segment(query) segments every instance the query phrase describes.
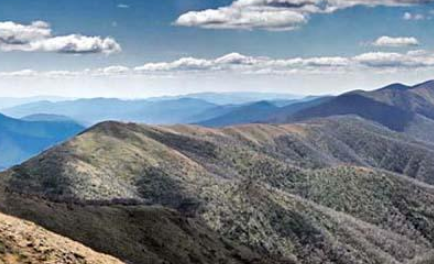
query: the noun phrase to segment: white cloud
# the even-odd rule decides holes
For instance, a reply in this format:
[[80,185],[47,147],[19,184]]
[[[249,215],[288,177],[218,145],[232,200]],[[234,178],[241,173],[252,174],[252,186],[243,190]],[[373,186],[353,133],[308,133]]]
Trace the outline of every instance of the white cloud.
[[211,62],[204,59],[198,59],[190,57],[185,57],[187,58],[182,58],[173,62],[149,63],[139,67],[134,68],[136,71],[151,72],[155,72],[172,71],[176,70],[177,71],[194,71],[205,70],[209,69],[213,66]]
[[199,12],[190,12],[180,16],[176,22],[177,25],[184,26],[198,26],[206,28],[225,29],[249,29],[258,28],[270,30],[291,30],[297,28],[298,26],[307,22],[307,18],[304,14],[291,10],[276,8],[236,7],[232,6],[230,7],[225,7],[215,10],[207,10]]
[[0,22],[0,44],[5,45],[19,45],[26,44],[35,40],[40,40],[48,38],[51,36],[51,30],[50,25],[46,23],[41,21],[35,21],[29,25],[25,25],[17,24],[13,22]]
[[[122,75],[130,73],[130,68],[125,66],[120,65],[116,65],[114,66],[110,66],[103,68],[97,69],[94,71],[90,73],[93,75],[107,76],[114,75]],[[89,73],[88,71],[87,73]]]
[[363,71],[369,69],[375,71],[377,70],[382,71],[387,68],[396,70],[403,69],[414,68],[412,69],[434,67],[434,52],[419,50],[413,50],[405,53],[385,52],[370,52],[348,57],[320,57],[300,58],[274,59],[266,57],[257,57],[247,56],[237,53],[233,53],[213,59],[205,59],[188,57],[171,62],[148,63],[133,69],[133,72],[141,74],[180,74],[193,72],[206,74],[224,72],[244,74],[260,73],[271,74],[306,73],[316,73],[351,72]]
[[260,29],[281,31],[286,30],[293,30],[308,22],[310,15],[317,13],[331,13],[337,10],[348,8],[360,5],[372,7],[379,6],[403,6],[433,2],[432,0],[236,0],[231,5],[218,8],[199,11],[191,11],[181,15],[174,24],[181,26],[221,29]]
[[424,53],[420,52],[397,53],[375,52],[368,53],[362,54],[353,58],[354,62],[359,63],[362,65],[375,68],[413,68],[434,67],[434,53]]
[[417,46],[419,45],[419,41],[414,37],[396,37],[382,36],[372,43],[372,45],[379,47],[406,47]]
[[10,21],[8,22],[0,22],[0,50],[5,51],[48,52],[77,54],[100,53],[109,54],[122,51],[120,45],[112,38],[104,38],[97,36],[85,36],[77,34],[62,36],[53,36],[51,28],[48,23],[41,21],[32,22],[32,23],[28,25],[18,24]]

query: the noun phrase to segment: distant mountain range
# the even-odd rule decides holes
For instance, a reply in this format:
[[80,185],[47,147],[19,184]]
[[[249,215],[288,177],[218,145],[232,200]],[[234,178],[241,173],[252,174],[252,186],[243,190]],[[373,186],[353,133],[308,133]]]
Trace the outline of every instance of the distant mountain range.
[[38,121],[57,122],[75,122],[73,119],[66,116],[59,115],[45,114],[34,114],[32,115],[26,116],[22,118],[21,119],[21,120],[28,121]]
[[0,169],[8,167],[22,162],[46,149],[75,135],[84,129],[84,127],[72,121],[28,121],[15,119],[0,115]]
[[331,97],[307,97],[302,99],[290,101],[283,104],[279,101],[261,101],[249,104],[239,106],[222,108],[221,112],[213,117],[210,114],[207,118],[203,116],[197,124],[210,127],[219,127],[252,123],[265,123],[276,120],[277,117],[282,116],[287,116],[307,108],[318,105],[331,99]]
[[146,100],[126,100],[102,98],[96,98],[94,99],[83,99],[57,102],[43,101],[26,104],[11,108],[1,110],[5,114],[17,118],[21,118],[27,116],[37,114],[44,114],[65,116],[84,123],[92,124],[108,120],[116,120],[131,121],[147,123],[158,123],[162,124],[173,123],[177,123],[192,116],[215,107],[215,105],[202,100],[187,98],[154,102]]
[[[108,120],[126,121],[153,124],[197,124],[205,126],[216,127],[250,123],[283,123],[340,115],[357,115],[366,119],[377,122],[393,130],[400,132],[414,130],[413,126],[422,126],[431,127],[434,116],[434,80],[413,86],[408,86],[401,84],[394,84],[372,91],[353,91],[335,97],[331,96],[323,97],[298,97],[294,95],[251,93],[213,93],[193,94],[177,97],[162,97],[143,100],[128,100],[101,98],[72,100],[59,102],[41,101],[25,104],[0,110],[6,115],[16,118],[50,116],[60,116],[89,125]],[[431,137],[426,132],[422,137]]]
[[[42,101],[34,102],[0,110],[3,114],[17,118],[46,115],[53,116],[64,116],[85,124],[94,124],[103,121],[112,120],[138,122],[142,123],[155,124],[197,123],[226,115],[233,110],[240,109],[233,114],[241,112],[244,107],[254,108],[255,103],[260,108],[259,102],[250,103],[249,98],[252,100],[260,97],[261,94],[234,94],[235,98],[229,101],[230,94],[207,94],[207,96],[203,95],[192,95],[199,98],[190,97],[149,99],[143,100],[126,100],[105,98],[83,99],[56,102],[46,101]],[[311,100],[314,98],[307,98],[286,100],[283,98],[294,98],[289,96],[278,99],[268,94],[264,94],[264,98],[274,98],[268,103],[278,106],[284,106],[307,100]],[[250,119],[255,120],[264,116],[255,116],[255,111]],[[222,105],[214,103],[215,101],[232,103]],[[249,121],[249,119],[244,120],[240,118],[239,122]],[[202,97],[210,100],[211,102],[201,99]]]
[[[255,93],[217,94],[209,93],[191,95],[196,98],[184,97],[169,97],[140,100],[126,100],[106,98],[82,99],[76,99],[66,100],[60,97],[35,97],[19,99],[15,98],[9,102],[10,108],[3,108],[0,112],[5,114],[1,119],[0,133],[2,137],[0,141],[0,150],[4,150],[6,154],[0,156],[0,170],[21,162],[45,149],[74,135],[86,127],[105,120],[115,120],[154,124],[198,123],[204,120],[209,120],[209,124],[223,120],[219,125],[226,125],[256,121],[266,116],[266,110],[260,107],[264,104],[273,109],[279,108],[273,104],[282,105],[292,104],[300,101],[293,99],[297,96]],[[244,104],[262,97],[276,100],[272,102],[257,102],[250,104]],[[216,103],[228,103],[238,103],[221,105]],[[18,129],[12,131],[11,124]],[[243,116],[242,112],[251,112]],[[39,134],[42,129],[44,134]],[[277,96],[283,97],[277,100]],[[207,99],[215,103],[203,100]],[[8,106],[4,104],[0,107]]]
[[0,97],[0,110],[2,109],[9,108],[17,106],[34,102],[45,101],[57,102],[59,101],[72,100],[72,98],[61,97],[55,96],[35,96],[33,97],[24,97],[20,98],[14,97]]
[[[153,124],[194,124],[210,127],[220,127],[252,123],[282,123],[295,122],[319,118],[346,115],[354,115],[380,124],[392,130],[426,141],[434,141],[434,102],[434,81],[429,81],[413,86],[408,86],[401,84],[394,84],[372,91],[352,91],[339,96],[297,98],[292,95],[284,95],[278,99],[276,94],[247,93],[219,94],[210,93],[187,95],[196,98],[184,97],[166,97],[143,100],[127,100],[102,98],[61,101],[39,101],[25,104],[1,110],[4,114],[21,119],[16,122],[36,121],[40,124],[55,126],[61,124],[71,126],[57,129],[55,133],[62,133],[59,137],[40,138],[36,135],[26,135],[37,138],[32,140],[33,144],[24,144],[24,139],[14,140],[13,146],[9,146],[10,138],[18,138],[21,134],[12,136],[4,129],[0,130],[4,135],[2,146],[9,149],[7,156],[3,156],[0,161],[0,166],[6,167],[20,162],[44,148],[75,134],[83,128],[81,124],[88,126],[102,121],[113,120]],[[261,97],[271,100],[263,100],[244,103]],[[27,130],[32,134],[32,129]]]
[[266,101],[262,101],[243,106],[237,107],[233,109],[229,112],[207,120],[197,123],[200,125],[212,127],[219,127],[232,125],[239,124],[254,123],[267,117],[279,109],[279,107],[270,102]]
[[260,101],[271,101],[284,102],[303,99],[305,96],[291,94],[279,93],[271,93],[249,92],[237,92],[215,93],[210,92],[206,93],[199,93],[189,94],[178,96],[171,96],[150,98],[151,101],[171,100],[185,98],[192,98],[202,100],[218,105],[236,105],[249,104],[254,103]]

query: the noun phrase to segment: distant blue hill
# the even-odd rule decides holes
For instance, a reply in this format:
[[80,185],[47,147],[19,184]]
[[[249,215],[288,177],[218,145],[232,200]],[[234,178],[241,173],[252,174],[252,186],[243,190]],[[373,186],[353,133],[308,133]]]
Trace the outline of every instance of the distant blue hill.
[[50,101],[55,102],[60,101],[71,100],[65,97],[51,96],[35,96],[33,97],[24,97],[20,98],[14,97],[0,97],[0,109],[4,109],[13,107],[34,102],[43,101]]
[[137,122],[153,124],[167,124],[184,123],[192,117],[206,111],[218,106],[203,100],[190,98],[183,98],[171,100],[158,101],[140,100],[127,100],[104,98],[96,98],[92,99],[85,99],[57,102],[43,101],[35,102],[1,110],[2,113],[15,118],[20,118],[37,114],[65,116],[82,123],[90,124],[94,124],[102,121],[113,120]]
[[48,148],[73,136],[82,131],[84,127],[74,122],[68,121],[27,121],[14,119],[0,114],[0,170],[22,162]]
[[32,115],[26,116],[22,118],[21,119],[21,120],[28,121],[40,121],[59,122],[76,122],[76,121],[69,117],[61,115],[47,114],[34,114]]
[[259,123],[266,122],[271,118],[279,116],[282,112],[285,115],[292,111],[295,112],[321,103],[329,97],[307,97],[296,100],[285,100],[261,101],[243,105],[220,106],[196,117],[200,120],[194,123],[204,126],[211,127],[220,127],[227,126],[250,123]]
[[179,96],[171,96],[151,98],[148,100],[154,101],[158,101],[171,100],[183,98],[192,98],[202,100],[218,105],[242,105],[249,104],[261,101],[285,101],[298,100],[304,98],[304,96],[291,94],[279,93],[272,93],[250,92],[228,92],[220,93],[208,92],[203,93],[198,93],[190,94]]
[[264,119],[279,109],[280,108],[272,103],[266,101],[256,102],[257,103],[250,104],[234,109],[226,114],[204,121],[197,123],[200,125],[211,127],[218,127],[249,123],[254,123]]
[[74,121],[89,126],[104,121],[111,120],[152,124],[181,124],[192,123],[213,126],[220,126],[261,121],[281,108],[308,101],[314,100],[316,97],[303,97],[285,94],[253,93],[202,93],[187,95],[193,97],[164,97],[135,100],[125,100],[113,98],[102,98],[82,99],[54,102],[45,100],[21,105],[1,110],[0,112],[8,116],[25,120],[42,121]]

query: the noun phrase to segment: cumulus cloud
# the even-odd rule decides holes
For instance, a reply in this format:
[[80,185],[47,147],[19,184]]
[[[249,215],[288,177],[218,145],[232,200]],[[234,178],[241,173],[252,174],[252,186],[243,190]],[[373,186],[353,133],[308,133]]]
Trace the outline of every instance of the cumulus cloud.
[[112,38],[103,38],[99,36],[85,36],[77,34],[73,34],[64,36],[53,36],[51,27],[48,23],[41,21],[35,21],[28,25],[20,24],[8,21],[10,22],[0,22],[0,50],[3,51],[50,52],[58,53],[79,54],[100,53],[109,54],[122,51],[120,45]]
[[139,67],[136,67],[135,70],[140,71],[151,71],[155,72],[162,71],[175,71],[173,70],[182,71],[196,71],[209,69],[212,67],[212,63],[209,61],[204,59],[200,59],[189,57],[185,57],[187,58],[182,58],[173,62],[167,63],[168,62],[154,63],[149,63]]
[[205,28],[226,29],[250,29],[257,28],[271,30],[277,30],[281,31],[286,30],[291,30],[297,28],[298,26],[307,22],[307,17],[303,14],[295,11],[279,8],[270,8],[242,7],[232,6],[230,7],[225,7],[215,10],[207,10],[199,12],[190,12],[183,15],[178,18],[175,24],[182,26],[197,26]]
[[49,25],[45,22],[39,21],[35,21],[29,25],[25,25],[17,24],[13,22],[0,22],[0,44],[11,45],[21,45],[26,44],[35,40],[40,40],[48,38],[51,36],[51,29]]
[[367,66],[377,68],[409,68],[434,67],[434,54],[428,54],[429,56],[425,57],[426,52],[422,55],[417,53],[411,53],[413,52],[403,54],[401,53],[372,52],[371,53],[367,53],[354,57],[354,62]]
[[361,5],[370,7],[381,6],[403,6],[428,3],[434,0],[236,0],[231,5],[218,8],[199,11],[191,11],[181,15],[174,24],[181,26],[221,29],[260,29],[282,31],[295,29],[308,22],[310,15],[318,13],[331,13],[343,9]]
[[379,47],[405,47],[418,46],[419,44],[419,40],[414,37],[396,37],[382,36],[372,43],[372,45]]

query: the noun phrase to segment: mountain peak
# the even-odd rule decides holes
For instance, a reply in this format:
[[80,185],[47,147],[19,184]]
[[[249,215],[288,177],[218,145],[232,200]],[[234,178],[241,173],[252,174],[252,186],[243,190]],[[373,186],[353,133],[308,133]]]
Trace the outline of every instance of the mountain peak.
[[279,108],[277,107],[272,103],[268,101],[260,101],[253,103],[247,106],[251,107],[255,107],[272,108]]

